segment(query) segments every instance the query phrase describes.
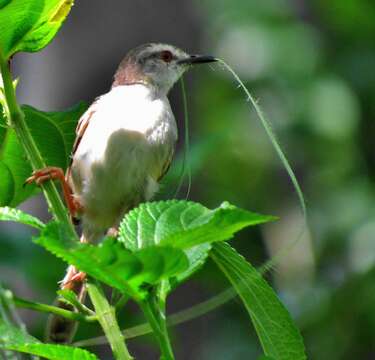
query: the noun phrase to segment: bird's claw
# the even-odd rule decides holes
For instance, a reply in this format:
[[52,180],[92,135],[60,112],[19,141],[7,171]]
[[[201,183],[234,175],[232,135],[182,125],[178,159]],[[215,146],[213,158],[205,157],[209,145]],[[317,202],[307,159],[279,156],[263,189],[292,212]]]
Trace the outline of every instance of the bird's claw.
[[78,200],[74,198],[72,191],[69,184],[65,178],[63,170],[60,168],[51,166],[41,169],[33,171],[32,175],[24,181],[24,186],[27,184],[35,183],[39,186],[45,182],[49,180],[60,180],[64,193],[64,197],[70,213],[72,217],[76,217],[77,213],[82,213],[84,209]]
[[86,273],[80,271],[72,274],[68,274],[64,279],[59,282],[60,285],[62,289],[68,289],[74,286],[74,283],[81,283],[85,281],[87,277]]
[[32,175],[28,178],[25,180],[24,185],[30,184],[34,182],[38,185],[40,185],[46,181],[56,179],[60,179],[65,177],[61,168],[53,167],[47,167],[42,169],[33,171]]

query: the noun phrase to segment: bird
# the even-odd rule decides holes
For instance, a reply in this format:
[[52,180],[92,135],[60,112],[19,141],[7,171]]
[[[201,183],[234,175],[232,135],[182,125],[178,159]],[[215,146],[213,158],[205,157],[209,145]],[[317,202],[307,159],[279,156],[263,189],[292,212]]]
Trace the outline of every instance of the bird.
[[[46,181],[57,179],[61,182],[65,201],[72,217],[81,219],[82,225],[81,243],[97,243],[106,233],[115,234],[119,225],[125,214],[143,202],[151,200],[158,189],[160,181],[168,170],[171,164],[178,135],[176,121],[168,97],[171,88],[189,68],[197,64],[216,62],[216,57],[205,55],[190,55],[176,46],[160,43],[148,43],[130,50],[120,63],[114,77],[110,90],[96,99],[78,121],[70,164],[65,174],[62,169],[53,166],[34,171],[25,183],[35,182],[39,185]],[[83,302],[85,291],[84,284],[85,274],[80,273],[74,266],[70,266],[61,284],[61,288],[75,291]],[[60,343],[67,343],[71,340],[74,326],[68,321],[60,318],[60,322],[50,322],[49,340]],[[63,307],[68,305],[59,303]]]

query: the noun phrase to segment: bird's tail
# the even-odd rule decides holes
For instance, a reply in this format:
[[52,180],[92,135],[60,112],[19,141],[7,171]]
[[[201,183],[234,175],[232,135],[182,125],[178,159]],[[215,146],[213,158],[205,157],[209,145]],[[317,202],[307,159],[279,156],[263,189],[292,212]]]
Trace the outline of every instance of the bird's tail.
[[[67,344],[71,343],[77,330],[78,322],[53,314],[48,318],[46,333],[46,341],[61,344]],[[64,290],[64,289],[73,291],[77,296],[78,300],[82,303],[84,302],[86,295],[86,288],[84,278],[76,275],[80,274],[74,266],[70,265],[67,270],[66,276],[65,276],[60,285],[60,289]],[[67,303],[60,299],[56,299],[55,304],[59,308],[71,311],[76,311],[73,305]],[[85,242],[86,240],[82,234],[80,241]]]

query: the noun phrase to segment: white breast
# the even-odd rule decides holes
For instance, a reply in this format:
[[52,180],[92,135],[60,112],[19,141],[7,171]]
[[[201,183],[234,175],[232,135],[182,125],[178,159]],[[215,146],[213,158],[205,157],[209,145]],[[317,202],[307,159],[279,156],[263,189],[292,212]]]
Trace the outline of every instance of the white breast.
[[168,99],[164,96],[158,98],[149,86],[133,85],[115,87],[97,100],[88,126],[74,155],[72,167],[72,176],[74,191],[78,199],[84,207],[86,218],[100,227],[113,226],[113,222],[128,208],[149,197],[151,192],[156,190],[156,181],[173,149],[177,136],[177,130],[173,114]]
[[[173,115],[167,98],[153,98],[152,90],[143,85],[137,84],[128,86],[120,86],[116,87],[109,92],[98,99],[95,105],[95,111],[90,119],[90,124],[87,129],[77,151],[77,155],[88,153],[93,161],[100,160],[104,155],[108,142],[109,137],[118,130],[123,129],[141,134],[153,140],[154,130],[161,130],[156,134],[163,137],[163,130],[167,131],[174,130],[176,137],[176,128],[174,122]],[[156,141],[164,139],[154,139]]]

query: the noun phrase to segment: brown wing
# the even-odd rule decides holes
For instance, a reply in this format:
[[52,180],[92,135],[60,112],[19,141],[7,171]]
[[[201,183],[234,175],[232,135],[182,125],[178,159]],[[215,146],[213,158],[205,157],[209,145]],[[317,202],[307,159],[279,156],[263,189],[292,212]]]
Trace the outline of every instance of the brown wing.
[[[76,133],[76,137],[72,149],[70,162],[66,172],[65,178],[72,189],[71,176],[71,168],[74,156],[75,153],[89,124],[91,118],[94,113],[95,113],[96,109],[96,104],[95,101],[81,117],[78,122],[75,133]],[[79,219],[72,215],[71,214],[71,219],[74,224],[76,225],[79,223]]]
[[75,141],[73,145],[72,151],[72,155],[74,155],[76,151],[89,124],[89,122],[92,116],[95,112],[96,111],[95,102],[86,112],[80,119],[77,125],[76,130],[76,136]]
[[81,117],[78,122],[75,133],[76,133],[76,137],[72,149],[70,162],[68,168],[67,167],[66,178],[69,179],[70,177],[71,167],[73,160],[74,155],[88,126],[91,118],[96,111],[96,104],[95,101]]

